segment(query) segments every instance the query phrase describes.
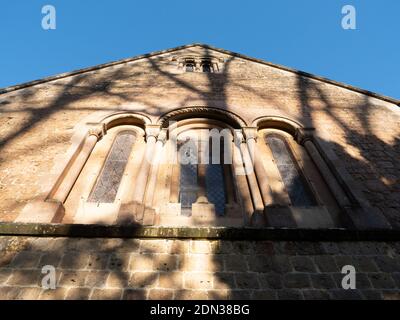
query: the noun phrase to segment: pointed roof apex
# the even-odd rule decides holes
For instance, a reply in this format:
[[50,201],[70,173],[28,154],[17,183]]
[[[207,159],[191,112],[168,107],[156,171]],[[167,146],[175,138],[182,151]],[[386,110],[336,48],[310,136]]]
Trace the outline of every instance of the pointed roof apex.
[[294,73],[301,76],[327,83],[340,87],[391,103],[400,106],[400,100],[366,90],[350,85],[302,71],[248,56],[231,51],[215,47],[207,44],[195,42],[195,43],[188,44],[164,50],[156,51],[149,53],[115,61],[73,71],[43,78],[4,88],[0,88],[0,94],[1,94],[17,90],[43,83],[64,78],[71,76],[112,66],[159,55],[193,47],[201,47],[239,58],[262,64],[282,70]]

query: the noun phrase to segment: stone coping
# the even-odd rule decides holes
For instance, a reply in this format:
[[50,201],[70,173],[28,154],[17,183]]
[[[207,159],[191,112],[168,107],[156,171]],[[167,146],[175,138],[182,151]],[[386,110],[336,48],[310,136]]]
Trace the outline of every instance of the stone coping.
[[86,237],[135,238],[208,239],[245,240],[271,240],[294,241],[400,241],[400,230],[368,229],[370,230],[353,230],[337,228],[329,229],[298,229],[282,228],[222,227],[173,227],[130,225],[111,225],[89,224],[22,223],[6,222],[0,222],[0,235],[40,236],[47,237]]

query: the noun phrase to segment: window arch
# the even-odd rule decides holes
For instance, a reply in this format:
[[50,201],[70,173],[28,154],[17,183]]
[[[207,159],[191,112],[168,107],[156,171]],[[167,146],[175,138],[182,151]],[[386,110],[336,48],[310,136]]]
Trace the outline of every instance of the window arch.
[[189,60],[185,61],[185,71],[188,72],[194,72],[195,70],[195,64],[194,60]]
[[114,202],[129,156],[136,138],[135,132],[131,131],[123,131],[118,134],[115,139],[101,171],[93,188],[88,198],[88,202],[93,202],[110,203]]
[[301,206],[308,207],[316,205],[316,200],[299,169],[295,159],[291,150],[290,150],[287,142],[283,136],[278,134],[265,134],[264,138],[272,153],[274,160],[284,184],[292,205],[295,206]]
[[270,225],[274,227],[293,227],[310,228],[333,227],[341,226],[343,222],[341,217],[342,210],[330,188],[305,147],[298,142],[291,132],[274,126],[267,126],[258,130],[258,150],[261,154],[263,169],[256,174],[265,176],[269,191],[262,189],[264,199],[269,199],[265,203],[265,214]]

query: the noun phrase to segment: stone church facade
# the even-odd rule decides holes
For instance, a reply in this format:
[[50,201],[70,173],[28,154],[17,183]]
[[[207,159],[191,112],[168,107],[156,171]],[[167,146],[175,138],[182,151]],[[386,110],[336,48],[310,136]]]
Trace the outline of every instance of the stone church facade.
[[[4,299],[45,298],[146,298],[179,299],[202,298],[216,299],[239,298],[281,299],[344,298],[364,299],[399,298],[400,274],[400,132],[400,101],[302,72],[205,45],[193,44],[85,69],[3,89],[0,93],[0,225],[2,258],[0,262],[0,295]],[[47,259],[54,264],[58,274],[56,290],[44,290],[39,283],[40,269]],[[357,271],[357,290],[344,290],[341,286],[341,267],[352,264]]]

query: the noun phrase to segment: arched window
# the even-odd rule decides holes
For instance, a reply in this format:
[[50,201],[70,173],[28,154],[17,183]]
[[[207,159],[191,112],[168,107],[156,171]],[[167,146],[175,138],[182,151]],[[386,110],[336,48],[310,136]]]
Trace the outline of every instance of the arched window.
[[271,151],[275,162],[291,202],[292,206],[303,207],[308,207],[317,205],[315,199],[308,187],[295,161],[292,153],[283,137],[276,134],[265,134],[265,140]]
[[[192,206],[194,203],[211,204],[214,206],[214,214],[222,217],[225,213],[226,200],[225,183],[225,177],[224,166],[222,161],[223,157],[223,140],[219,149],[213,151],[211,139],[200,140],[198,135],[199,131],[194,130],[195,134],[190,135],[192,139],[187,139],[179,144],[179,158],[180,174],[179,181],[180,185],[179,196],[179,201],[181,205],[181,214],[187,216],[192,215]],[[213,152],[218,153],[214,156]]]
[[185,64],[185,68],[186,72],[194,72],[195,65],[194,62],[190,61],[187,61]]
[[212,65],[210,61],[206,61],[202,62],[202,72],[208,73],[213,72],[213,70]]
[[124,131],[119,133],[115,139],[105,162],[96,182],[88,198],[88,202],[110,203],[114,202],[126,165],[136,137],[135,133],[131,131]]
[[306,148],[297,142],[293,135],[286,131],[279,128],[261,128],[258,133],[259,139],[257,143],[260,161],[262,164],[257,173],[263,187],[261,191],[265,202],[265,212],[270,226],[277,227],[289,227],[314,228],[337,227],[342,225],[341,210],[330,188]]

